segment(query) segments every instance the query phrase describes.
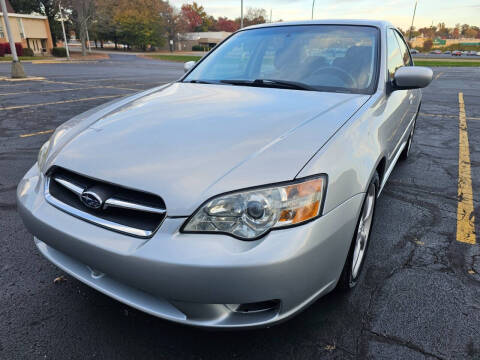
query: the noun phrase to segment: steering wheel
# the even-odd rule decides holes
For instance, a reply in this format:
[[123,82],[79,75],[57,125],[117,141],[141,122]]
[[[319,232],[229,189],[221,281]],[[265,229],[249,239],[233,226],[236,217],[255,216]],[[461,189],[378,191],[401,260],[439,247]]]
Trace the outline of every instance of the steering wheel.
[[303,77],[305,78],[310,77],[317,75],[322,72],[331,72],[332,70],[336,72],[335,75],[339,78],[345,82],[345,80],[351,83],[352,87],[357,88],[358,88],[358,84],[355,78],[349,73],[343,69],[339,67],[335,66],[325,66],[315,70],[314,72]]

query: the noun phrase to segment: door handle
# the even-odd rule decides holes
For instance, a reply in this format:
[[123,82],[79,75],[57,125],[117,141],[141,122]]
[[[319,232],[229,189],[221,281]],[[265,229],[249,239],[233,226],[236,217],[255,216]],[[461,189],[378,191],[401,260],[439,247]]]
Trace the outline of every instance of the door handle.
[[412,104],[413,104],[413,100],[414,98],[413,94],[410,93],[409,98],[409,103]]

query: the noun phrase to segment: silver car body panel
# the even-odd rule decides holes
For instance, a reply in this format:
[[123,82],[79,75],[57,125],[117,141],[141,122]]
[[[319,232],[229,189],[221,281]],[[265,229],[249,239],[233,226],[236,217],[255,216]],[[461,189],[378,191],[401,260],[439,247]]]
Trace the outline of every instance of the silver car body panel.
[[[221,85],[173,83],[106,104],[76,117],[59,127],[52,137],[49,155],[42,170],[35,164],[20,182],[17,190],[18,210],[27,228],[36,238],[36,244],[42,254],[74,277],[114,298],[156,316],[190,325],[226,328],[264,326],[287,319],[335,287],[344,266],[367,187],[375,171],[379,171],[383,187],[409,137],[421,102],[421,90],[392,90],[387,87],[386,51],[386,31],[393,26],[387,22],[339,20],[260,25],[265,26],[283,26],[327,24],[364,25],[378,27],[381,35],[381,52],[378,86],[373,95],[331,93]],[[328,174],[328,184],[322,217],[301,226],[273,231],[256,241],[244,241],[222,234],[186,234],[179,231],[185,220],[207,199],[224,192],[320,174]],[[161,196],[166,204],[167,216],[158,230],[148,239],[125,235],[90,223],[58,209],[46,200],[44,190],[47,170],[55,164],[88,177]],[[263,302],[278,299],[279,307],[248,314],[235,312],[227,305]]]
[[70,140],[54,158],[49,159],[50,165],[57,165],[93,178],[151,193],[160,194],[166,203],[169,216],[188,216],[210,196],[247,187],[293,179],[315,151],[329,139],[339,127],[359,109],[369,97],[368,95],[328,93],[220,85],[174,83],[167,87],[138,98],[100,118]]

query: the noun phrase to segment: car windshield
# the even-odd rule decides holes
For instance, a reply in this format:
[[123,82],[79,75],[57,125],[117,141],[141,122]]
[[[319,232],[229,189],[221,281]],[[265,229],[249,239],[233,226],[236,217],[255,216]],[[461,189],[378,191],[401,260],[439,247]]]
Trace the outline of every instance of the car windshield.
[[216,83],[246,86],[276,87],[303,90],[334,91],[362,93],[370,93],[375,85],[377,62],[378,31],[375,27],[363,26],[321,25],[308,25],[304,26],[281,26],[252,29],[238,32],[217,48],[190,72],[183,82]]

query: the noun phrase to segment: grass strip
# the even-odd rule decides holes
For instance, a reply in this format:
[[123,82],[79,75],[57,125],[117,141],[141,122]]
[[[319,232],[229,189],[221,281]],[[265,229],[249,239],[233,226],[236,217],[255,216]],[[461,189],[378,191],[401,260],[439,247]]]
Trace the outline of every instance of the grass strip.
[[[32,56],[34,57],[26,56],[22,56],[18,58],[20,59],[18,60],[22,61],[41,60],[52,59],[53,61],[53,58],[51,57],[39,56]],[[6,56],[4,57],[0,57],[0,62],[10,62],[12,61],[12,57],[10,56]]]
[[437,67],[480,67],[480,61],[461,61],[463,60],[455,61],[445,61],[425,60],[414,60],[414,64],[418,66]]

